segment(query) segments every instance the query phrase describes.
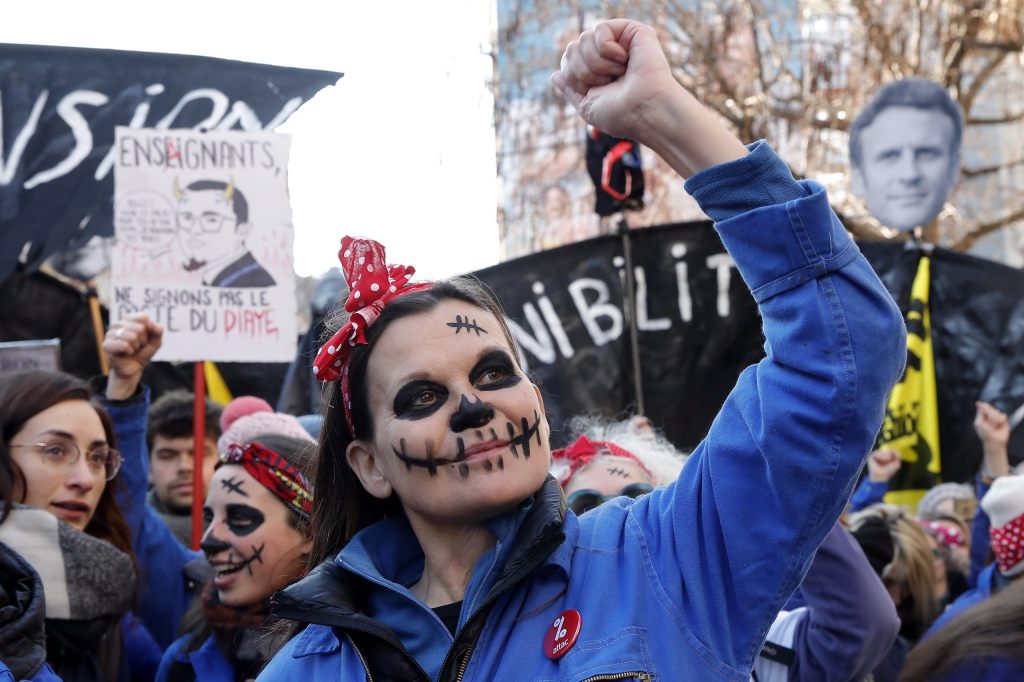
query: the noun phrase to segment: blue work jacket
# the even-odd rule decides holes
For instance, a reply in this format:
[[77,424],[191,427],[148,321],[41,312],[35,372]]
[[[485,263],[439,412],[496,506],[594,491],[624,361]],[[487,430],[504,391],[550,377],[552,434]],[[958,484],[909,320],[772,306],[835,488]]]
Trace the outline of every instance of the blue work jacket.
[[[177,637],[180,622],[191,599],[189,582],[184,572],[185,563],[201,555],[182,546],[155,510],[146,503],[148,484],[149,454],[146,442],[146,433],[150,394],[148,387],[142,386],[136,396],[124,401],[100,400],[113,421],[117,444],[124,460],[116,480],[117,500],[131,533],[131,540],[139,571],[138,616],[162,651]],[[103,387],[99,384],[97,392],[101,396]]]
[[[391,555],[408,550],[408,524],[392,517],[361,531],[337,556],[276,597],[277,615],[309,624],[269,663],[259,680],[382,680],[573,681],[612,679],[746,681],[770,625],[804,575],[815,551],[840,515],[880,426],[887,396],[902,372],[906,356],[905,331],[899,310],[830,208],[824,189],[812,182],[793,183],[800,195],[720,220],[715,226],[761,310],[764,325],[766,358],[744,371],[701,444],[694,450],[676,481],[636,500],[618,498],[580,517],[565,512],[558,485],[550,478],[507,538],[497,533],[497,548],[478,562],[465,598],[456,636],[452,637],[434,613],[407,590],[417,577]],[[718,180],[704,183],[694,195],[715,202],[737,182],[762,201],[777,196],[778,183],[765,182],[764,163],[780,163],[763,142]],[[582,621],[578,640],[557,660],[545,656],[542,643],[561,613],[578,610]]]
[[235,676],[232,666],[217,647],[213,637],[208,637],[199,648],[191,652],[182,651],[191,637],[186,635],[173,642],[164,654],[156,674],[155,682],[166,682],[172,665],[176,662],[186,663],[192,667],[197,682],[234,682]]

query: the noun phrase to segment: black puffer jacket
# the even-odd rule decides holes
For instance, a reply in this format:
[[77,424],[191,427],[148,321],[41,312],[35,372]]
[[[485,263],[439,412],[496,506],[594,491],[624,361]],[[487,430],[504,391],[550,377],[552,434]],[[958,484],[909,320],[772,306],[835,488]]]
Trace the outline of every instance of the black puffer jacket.
[[40,577],[24,559],[4,543],[0,542],[0,660],[6,664],[17,680],[30,679],[42,669],[46,662],[45,631],[45,613],[43,589]]

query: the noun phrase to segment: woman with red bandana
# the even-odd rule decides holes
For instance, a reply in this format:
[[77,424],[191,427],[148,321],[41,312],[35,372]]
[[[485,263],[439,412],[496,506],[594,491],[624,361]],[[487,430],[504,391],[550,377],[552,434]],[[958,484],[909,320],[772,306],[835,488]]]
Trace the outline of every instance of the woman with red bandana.
[[310,483],[302,469],[310,443],[304,440],[273,434],[258,437],[246,445],[231,445],[217,466],[204,503],[204,517],[207,528],[201,546],[214,574],[204,589],[198,608],[186,616],[184,627],[188,632],[167,649],[156,678],[159,682],[226,681],[253,679],[268,659],[269,596],[295,581],[304,573],[304,561],[310,549],[309,520],[312,502]]

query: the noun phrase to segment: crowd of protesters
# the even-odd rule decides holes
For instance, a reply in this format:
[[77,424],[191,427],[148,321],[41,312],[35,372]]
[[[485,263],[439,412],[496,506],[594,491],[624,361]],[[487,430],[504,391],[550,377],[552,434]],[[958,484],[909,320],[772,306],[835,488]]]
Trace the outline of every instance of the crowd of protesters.
[[[990,405],[978,402],[975,428],[985,455],[973,486],[946,482],[927,492],[913,511],[882,501],[902,461],[896,452],[872,449],[889,392],[903,369],[907,343],[900,313],[834,215],[820,185],[796,181],[767,143],[744,146],[674,81],[652,30],[631,21],[601,22],[570,45],[552,83],[591,125],[648,145],[678,171],[716,227],[759,305],[769,353],[742,374],[703,442],[691,453],[679,453],[643,416],[613,422],[582,415],[566,424],[566,448],[552,450],[542,394],[523,370],[499,303],[471,277],[417,284],[411,267],[388,264],[381,244],[345,237],[339,254],[348,289],[326,329],[310,373],[324,383],[323,415],[295,418],[251,396],[205,407],[205,442],[194,453],[192,394],[169,393],[154,401],[141,375],[162,343],[163,328],[142,313],[112,323],[103,341],[111,372],[88,383],[62,373],[30,372],[0,377],[0,675],[0,680],[242,680],[258,679],[515,680],[1024,680],[1024,479],[1009,467],[1009,418]],[[201,549],[191,550],[195,478],[203,481]]]

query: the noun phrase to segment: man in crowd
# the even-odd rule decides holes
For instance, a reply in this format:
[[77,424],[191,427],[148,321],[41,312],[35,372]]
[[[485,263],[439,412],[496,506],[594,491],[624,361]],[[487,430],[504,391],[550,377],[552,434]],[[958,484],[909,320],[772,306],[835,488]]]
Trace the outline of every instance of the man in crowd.
[[864,200],[870,213],[885,226],[901,231],[910,231],[928,224],[938,214],[959,174],[963,119],[961,110],[941,85],[922,78],[910,77],[883,86],[854,121],[849,132],[849,150],[853,176],[853,192]]
[[[193,501],[193,449],[194,445],[193,422],[193,393],[173,390],[155,401],[150,409],[147,438],[150,455],[149,481],[151,488],[148,501],[160,514],[179,540],[186,545],[191,544],[191,509]],[[202,459],[204,490],[209,481],[218,460],[217,440],[221,434],[220,421],[221,407],[206,400],[205,435]]]

